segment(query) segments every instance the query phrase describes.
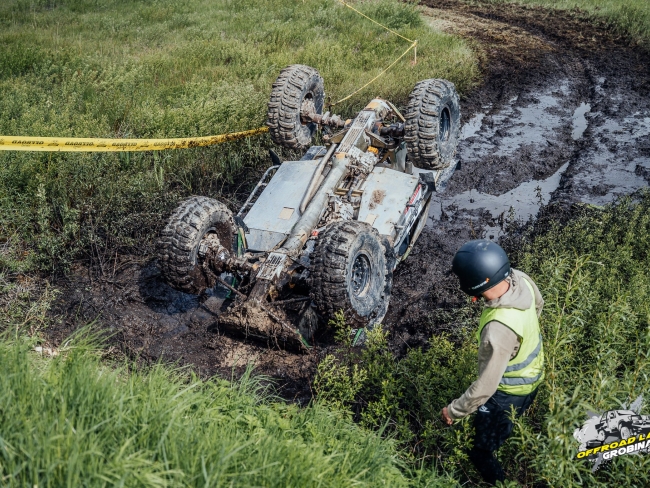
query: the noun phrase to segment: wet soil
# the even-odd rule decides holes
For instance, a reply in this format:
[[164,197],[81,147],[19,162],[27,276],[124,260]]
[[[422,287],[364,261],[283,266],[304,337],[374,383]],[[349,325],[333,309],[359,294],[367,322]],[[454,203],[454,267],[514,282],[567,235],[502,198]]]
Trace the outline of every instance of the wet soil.
[[[606,30],[586,20],[580,12],[552,13],[544,9],[513,6],[473,4],[445,1],[428,1],[423,13],[432,25],[476,40],[486,75],[485,82],[462,102],[464,124],[458,154],[461,165],[451,179],[445,193],[437,195],[432,205],[427,227],[409,259],[396,270],[391,308],[385,322],[392,328],[394,349],[401,354],[408,348],[424,345],[430,336],[442,330],[453,330],[457,324],[444,322],[444,310],[456,307],[466,299],[458,290],[455,277],[447,275],[454,252],[465,240],[479,238],[502,240],[509,230],[535,218],[542,207],[546,219],[564,220],[575,212],[570,209],[577,204],[601,205],[648,185],[650,156],[650,53],[629,46],[625,39],[615,38]],[[428,283],[426,289],[415,284]]]
[[[398,355],[410,347],[424,346],[431,335],[456,326],[445,321],[445,310],[453,309],[465,300],[448,270],[453,253],[465,240],[482,237],[500,240],[514,222],[535,218],[541,206],[547,218],[567,218],[567,206],[581,203],[600,205],[647,185],[650,180],[650,55],[588,20],[579,12],[552,12],[537,8],[431,0],[422,2],[424,18],[433,26],[469,38],[480,55],[485,81],[462,101],[463,130],[458,155],[460,165],[443,194],[438,194],[431,208],[428,224],[407,261],[396,269],[390,309],[384,322],[391,332],[391,342]],[[274,378],[282,397],[305,403],[311,396],[310,383],[319,360],[328,350],[326,337],[308,354],[295,354],[220,334],[213,326],[227,290],[199,298],[174,291],[162,282],[155,261],[117,257],[110,278],[98,279],[82,266],[58,287],[65,290],[53,311],[59,322],[48,331],[55,345],[80,325],[95,320],[114,335],[111,340],[130,356],[146,361],[166,360],[192,366],[203,375],[239,376],[249,363],[257,372]]]

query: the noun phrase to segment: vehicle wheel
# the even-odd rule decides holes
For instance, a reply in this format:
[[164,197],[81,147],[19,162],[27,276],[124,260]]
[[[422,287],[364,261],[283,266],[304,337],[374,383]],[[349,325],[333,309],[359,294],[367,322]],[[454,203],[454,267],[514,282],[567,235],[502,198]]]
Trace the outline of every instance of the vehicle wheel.
[[371,325],[381,320],[387,311],[392,287],[392,272],[395,260],[394,253],[388,242],[381,238],[376,229],[364,222],[352,221],[340,221],[329,225],[318,238],[312,275],[311,296],[321,314],[327,319],[331,319],[337,311],[343,309],[348,325],[360,327]]
[[599,430],[597,434],[597,440],[602,441],[604,441],[606,437],[605,432],[606,431],[600,430]]
[[268,105],[267,118],[267,124],[272,140],[277,144],[290,149],[304,149],[310,146],[312,137],[317,126],[313,123],[303,123],[301,116],[301,110],[307,109],[318,114],[322,114],[325,94],[323,80],[316,69],[303,65],[291,65],[281,71],[273,86]]
[[229,251],[233,248],[233,238],[236,228],[232,214],[226,206],[216,200],[201,196],[194,196],[183,202],[178,206],[164,229],[158,242],[158,252],[161,271],[164,278],[170,286],[180,291],[188,293],[198,294],[215,285],[215,275],[203,268],[199,254],[199,248],[203,239],[209,239],[213,247],[217,239],[219,244]]
[[627,426],[622,426],[620,429],[621,438],[624,439],[628,439],[631,435],[630,428]]
[[409,159],[415,166],[425,169],[440,169],[448,167],[453,162],[456,151],[460,133],[460,113],[459,98],[453,83],[446,80],[436,79],[431,79],[418,82],[409,97],[409,102],[405,116],[405,138]]

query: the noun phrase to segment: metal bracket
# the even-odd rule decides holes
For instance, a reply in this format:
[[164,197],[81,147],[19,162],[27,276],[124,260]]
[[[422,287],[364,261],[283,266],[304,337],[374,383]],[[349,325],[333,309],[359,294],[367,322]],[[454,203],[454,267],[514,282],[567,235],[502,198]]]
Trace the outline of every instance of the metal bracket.
[[280,276],[284,268],[284,264],[288,254],[277,252],[272,252],[262,266],[257,276],[257,279],[264,279],[270,281],[272,281]]

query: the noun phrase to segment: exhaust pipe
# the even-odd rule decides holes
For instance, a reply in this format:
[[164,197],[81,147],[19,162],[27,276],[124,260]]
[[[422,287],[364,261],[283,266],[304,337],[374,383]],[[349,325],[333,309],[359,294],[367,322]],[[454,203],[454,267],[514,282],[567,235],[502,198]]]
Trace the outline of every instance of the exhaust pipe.
[[348,169],[348,161],[345,153],[336,153],[332,163],[332,167],[324,182],[309,203],[305,211],[293,227],[289,236],[278,252],[290,253],[299,252],[309,237],[312,231],[318,223],[321,213],[327,202],[328,198],[328,193],[337,187]]

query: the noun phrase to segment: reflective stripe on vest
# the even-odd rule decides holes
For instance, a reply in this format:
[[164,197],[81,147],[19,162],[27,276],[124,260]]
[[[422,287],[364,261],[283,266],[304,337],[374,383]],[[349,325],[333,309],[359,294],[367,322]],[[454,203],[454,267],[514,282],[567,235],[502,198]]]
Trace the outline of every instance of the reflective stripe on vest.
[[[525,283],[531,294],[532,300],[531,307],[526,310],[522,310],[511,308],[485,308],[481,316],[477,337],[480,347],[480,335],[486,324],[492,321],[498,321],[515,332],[520,340],[520,348],[515,358],[511,359],[497,388],[506,393],[516,395],[525,395],[530,393],[540,384],[544,377],[543,364],[543,345],[535,306],[534,291],[533,287],[525,278],[521,277],[521,281]],[[526,358],[522,362],[518,359],[522,357]]]
[[528,385],[536,383],[541,377],[542,373],[538,375],[530,378],[526,378],[512,377],[514,378],[506,377],[502,377],[499,384],[511,386]]
[[507,367],[505,371],[506,373],[514,371],[518,371],[529,365],[533,360],[537,358],[541,350],[542,344],[542,337],[540,333],[539,338],[539,342],[537,346],[523,362],[512,365]]

